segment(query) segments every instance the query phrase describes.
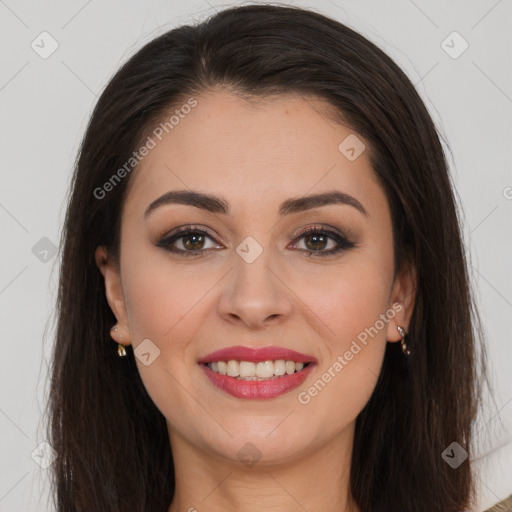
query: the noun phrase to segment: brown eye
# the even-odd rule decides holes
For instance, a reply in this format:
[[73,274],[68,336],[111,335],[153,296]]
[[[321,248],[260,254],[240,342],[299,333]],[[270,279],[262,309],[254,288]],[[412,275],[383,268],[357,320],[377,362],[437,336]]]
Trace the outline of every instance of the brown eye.
[[[321,257],[335,254],[347,249],[355,247],[355,243],[351,242],[344,236],[335,232],[316,227],[311,227],[302,232],[296,240],[303,240],[306,247],[305,249],[299,249],[299,250],[308,252],[310,257],[314,254]],[[334,242],[334,246],[326,250],[330,242]],[[296,242],[294,245],[298,245]]]
[[166,236],[159,241],[156,245],[169,252],[175,253],[179,255],[189,256],[207,252],[207,251],[217,247],[214,245],[210,247],[204,247],[208,240],[214,241],[213,237],[203,229],[192,227],[191,226]]
[[197,250],[203,248],[202,246],[204,245],[205,239],[204,235],[199,233],[191,232],[191,234],[185,235],[179,238],[183,239],[182,243],[185,248],[189,250]]
[[309,235],[304,236],[305,243],[308,249],[315,250],[321,250],[325,248],[329,241],[330,237],[320,233],[307,234]]

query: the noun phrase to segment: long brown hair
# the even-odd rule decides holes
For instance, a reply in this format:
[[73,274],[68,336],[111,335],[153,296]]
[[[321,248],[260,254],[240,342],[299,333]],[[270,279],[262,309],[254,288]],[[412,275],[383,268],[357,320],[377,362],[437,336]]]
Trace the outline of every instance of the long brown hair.
[[250,98],[291,92],[328,101],[337,119],[363,136],[371,147],[371,165],[386,194],[392,214],[396,272],[408,260],[415,265],[417,279],[415,306],[409,328],[408,345],[413,355],[406,361],[398,344],[388,343],[381,374],[371,399],[357,418],[351,474],[351,492],[362,512],[460,512],[469,506],[474,486],[469,459],[454,470],[440,455],[453,441],[458,443],[471,455],[472,428],[479,397],[476,343],[481,331],[472,296],[453,187],[436,128],[410,80],[387,55],[361,35],[342,24],[310,10],[285,6],[251,5],[226,9],[194,26],[181,26],[154,39],[132,56],[111,79],[97,102],[83,140],[75,168],[61,243],[62,257],[57,309],[58,321],[51,371],[49,439],[58,456],[51,467],[53,494],[59,512],[92,511],[166,512],[174,494],[174,468],[165,419],[148,395],[137,371],[132,348],[127,346],[128,357],[118,359],[109,331],[115,320],[105,297],[103,280],[94,260],[95,247],[106,244],[112,254],[119,254],[120,213],[130,180],[129,172],[104,195],[97,192],[132,156],[158,120],[186,98],[219,86]]

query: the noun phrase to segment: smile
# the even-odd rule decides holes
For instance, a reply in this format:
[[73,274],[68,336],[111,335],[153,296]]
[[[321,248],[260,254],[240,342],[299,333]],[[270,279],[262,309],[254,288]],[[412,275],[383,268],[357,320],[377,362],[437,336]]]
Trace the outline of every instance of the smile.
[[235,346],[218,350],[199,359],[198,363],[210,381],[215,387],[232,396],[243,399],[268,399],[277,397],[294,389],[302,384],[317,364],[316,359],[312,356],[304,354],[282,347],[269,346],[256,348],[245,346]]
[[277,360],[270,360],[257,362],[232,360],[207,363],[209,368],[221,375],[227,375],[242,380],[249,380],[253,381],[268,380],[277,377],[281,377],[285,375],[291,375],[303,369],[308,363],[297,362],[290,360],[279,359]]

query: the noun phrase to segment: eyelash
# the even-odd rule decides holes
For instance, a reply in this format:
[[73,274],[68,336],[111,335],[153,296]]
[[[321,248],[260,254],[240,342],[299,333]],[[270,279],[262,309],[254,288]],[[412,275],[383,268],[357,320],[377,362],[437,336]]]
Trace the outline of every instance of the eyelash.
[[[338,243],[336,248],[325,251],[326,250],[313,251],[305,249],[299,249],[299,251],[306,252],[310,258],[314,255],[321,257],[331,256],[356,246],[357,245],[344,236],[335,232],[326,229],[322,226],[313,226],[307,228],[296,237],[295,242],[311,234],[326,236]],[[193,251],[189,251],[172,248],[171,244],[180,239],[193,234],[205,236],[213,240],[213,236],[203,229],[197,226],[186,226],[185,228],[177,232],[163,238],[155,245],[169,252],[186,257],[199,255],[213,249],[205,249]]]

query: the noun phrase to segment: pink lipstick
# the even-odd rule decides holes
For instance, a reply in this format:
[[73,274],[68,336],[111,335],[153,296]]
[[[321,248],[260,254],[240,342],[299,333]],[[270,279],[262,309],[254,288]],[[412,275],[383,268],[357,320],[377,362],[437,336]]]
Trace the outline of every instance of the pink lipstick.
[[234,346],[215,351],[199,359],[198,363],[209,379],[216,387],[237,398],[252,399],[265,399],[277,397],[296,388],[302,384],[318,362],[315,357],[282,347],[271,346],[256,348],[245,346]]

